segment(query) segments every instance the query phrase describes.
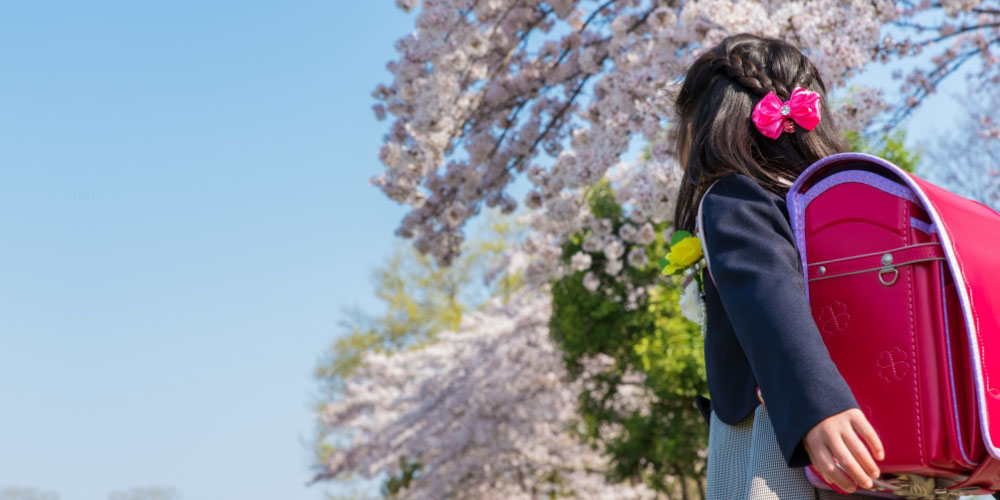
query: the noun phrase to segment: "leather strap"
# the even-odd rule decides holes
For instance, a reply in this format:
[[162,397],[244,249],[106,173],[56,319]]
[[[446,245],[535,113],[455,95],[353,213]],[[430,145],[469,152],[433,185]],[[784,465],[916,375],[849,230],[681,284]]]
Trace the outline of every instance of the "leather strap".
[[809,281],[838,277],[872,271],[890,270],[899,266],[934,260],[945,260],[944,250],[939,242],[912,245],[854,256],[817,262],[808,264],[808,277]]

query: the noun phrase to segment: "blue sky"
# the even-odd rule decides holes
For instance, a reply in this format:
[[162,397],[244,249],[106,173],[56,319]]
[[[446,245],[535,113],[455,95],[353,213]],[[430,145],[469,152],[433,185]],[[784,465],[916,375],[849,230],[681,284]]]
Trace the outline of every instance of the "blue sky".
[[[105,499],[109,492],[135,486],[174,486],[184,500],[251,499],[320,499],[320,489],[303,486],[310,474],[307,444],[312,429],[313,367],[335,334],[343,306],[376,307],[368,273],[388,255],[402,210],[366,182],[381,169],[375,153],[388,123],[374,120],[370,92],[378,82],[390,82],[385,63],[394,57],[393,40],[412,29],[412,19],[389,2],[272,1],[4,2],[0,7],[0,232],[0,486],[30,486],[59,493],[62,499]],[[948,106],[935,104],[915,117],[915,123],[935,123],[925,117],[947,115]],[[926,124],[911,140],[934,135]]]
[[319,490],[302,486],[309,476],[306,442],[311,432],[312,368],[336,332],[342,306],[374,307],[368,273],[387,255],[402,210],[366,182],[379,168],[376,151],[386,124],[373,119],[371,89],[389,77],[384,64],[392,57],[395,38],[411,29],[411,20],[389,2],[240,2],[4,2],[0,8],[0,170],[0,282],[0,486],[34,486],[58,492],[63,499],[106,498],[109,491],[152,484],[173,485],[185,499],[319,499]]

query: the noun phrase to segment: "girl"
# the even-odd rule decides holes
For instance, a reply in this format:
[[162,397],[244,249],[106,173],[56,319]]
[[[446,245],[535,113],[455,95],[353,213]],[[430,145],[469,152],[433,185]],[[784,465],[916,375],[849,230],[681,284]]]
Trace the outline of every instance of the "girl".
[[708,272],[703,280],[706,321],[705,359],[711,404],[706,494],[709,500],[848,498],[810,486],[802,467],[811,463],[821,475],[850,494],[859,486],[869,488],[880,474],[876,461],[885,458],[881,442],[830,357],[812,317],[784,197],[792,180],[814,161],[848,149],[827,107],[824,85],[814,65],[796,47],[777,39],[741,34],[728,37],[693,63],[676,98],[678,155],[685,170],[674,219],[675,228],[700,233]]

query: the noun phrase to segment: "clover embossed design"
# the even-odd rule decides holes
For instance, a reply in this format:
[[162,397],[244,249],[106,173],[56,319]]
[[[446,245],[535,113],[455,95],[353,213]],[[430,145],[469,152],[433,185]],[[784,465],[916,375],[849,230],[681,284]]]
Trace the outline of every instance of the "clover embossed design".
[[847,305],[839,300],[835,300],[834,302],[822,308],[819,315],[822,332],[828,335],[831,335],[845,331],[849,325],[850,315],[847,309]]
[[887,382],[895,382],[903,379],[909,372],[910,366],[908,362],[906,353],[898,347],[893,347],[892,349],[881,352],[877,360],[877,365],[879,377]]

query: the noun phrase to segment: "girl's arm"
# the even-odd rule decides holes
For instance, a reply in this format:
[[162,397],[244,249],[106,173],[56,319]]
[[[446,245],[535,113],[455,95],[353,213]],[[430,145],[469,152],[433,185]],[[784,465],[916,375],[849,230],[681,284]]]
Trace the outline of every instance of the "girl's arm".
[[[784,205],[782,197],[765,190],[744,174],[731,174],[717,181],[705,195],[702,204],[702,219],[708,267],[737,338],[746,355],[767,406],[781,452],[791,468],[812,463],[824,475],[839,483],[832,456],[853,476],[877,475],[878,471],[858,436],[859,430],[876,454],[880,454],[881,446],[838,369],[831,359],[811,313],[792,231],[782,209]],[[864,486],[871,485],[870,479],[863,477],[858,482]],[[860,462],[869,474],[861,472]]]

